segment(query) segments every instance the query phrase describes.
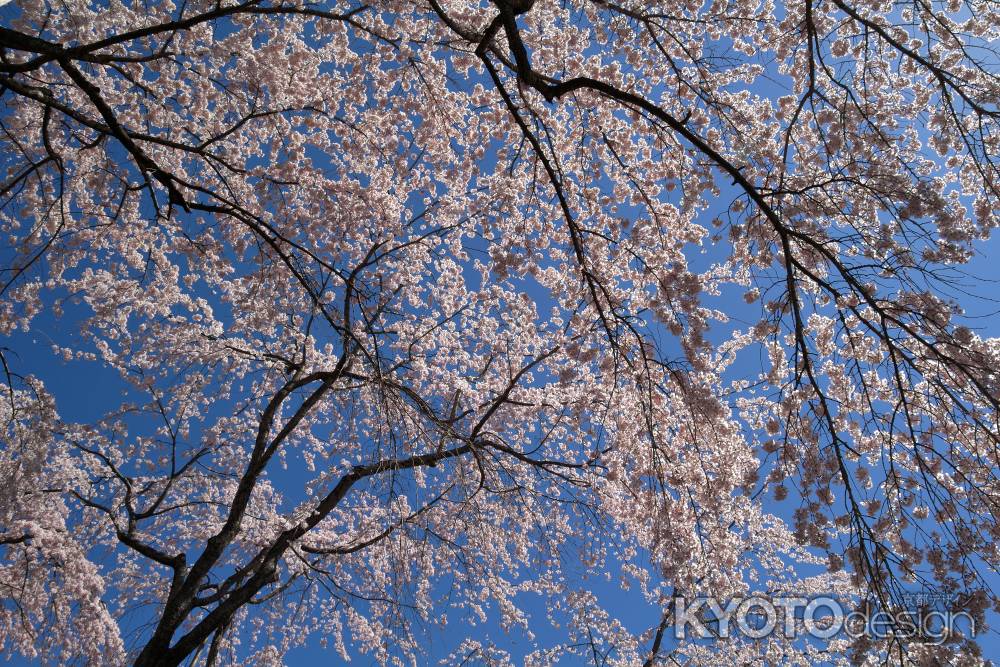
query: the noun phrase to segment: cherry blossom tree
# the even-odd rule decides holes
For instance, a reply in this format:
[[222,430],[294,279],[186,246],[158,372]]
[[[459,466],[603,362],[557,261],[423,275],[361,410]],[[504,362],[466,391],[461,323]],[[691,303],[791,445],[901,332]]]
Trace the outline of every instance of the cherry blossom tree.
[[[372,0],[22,1],[0,29],[0,228],[3,232],[0,331],[11,341],[46,317],[77,333],[53,346],[68,364],[95,364],[118,373],[129,390],[86,424],[60,418],[60,378],[40,375],[12,342],[3,344],[0,471],[0,647],[44,662],[141,665],[283,664],[289,651],[309,642],[380,664],[422,664],[430,658],[426,634],[446,626],[457,639],[444,653],[452,664],[802,664],[874,661],[977,664],[978,646],[959,633],[938,646],[896,639],[805,642],[783,637],[673,640],[677,597],[823,593],[894,608],[909,586],[940,591],[981,624],[1000,602],[990,586],[998,565],[1000,341],[970,324],[957,276],[999,221],[1000,7],[990,0],[762,0]],[[594,582],[610,572],[652,611],[639,628]],[[535,634],[539,607],[562,630],[554,644]],[[519,632],[530,646],[518,657],[503,642]]]

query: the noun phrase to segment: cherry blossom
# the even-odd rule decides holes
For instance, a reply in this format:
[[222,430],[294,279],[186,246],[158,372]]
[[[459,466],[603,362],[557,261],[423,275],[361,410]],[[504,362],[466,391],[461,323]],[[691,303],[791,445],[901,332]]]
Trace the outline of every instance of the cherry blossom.
[[[3,236],[0,313],[3,445],[0,449],[0,651],[59,664],[285,664],[305,644],[381,664],[790,664],[902,662],[974,664],[980,650],[971,637],[955,635],[938,647],[894,640],[803,642],[782,636],[669,642],[677,596],[828,595],[895,608],[908,586],[940,591],[981,624],[1000,603],[989,582],[998,565],[1000,341],[975,323],[957,277],[998,224],[1000,10],[994,2],[520,0],[112,2],[24,0],[0,29],[0,230]],[[93,421],[60,418],[69,396],[16,349],[44,320],[60,323],[53,356],[115,373],[126,391],[106,398]],[[444,630],[453,644],[432,652],[425,637]],[[518,654],[503,639],[517,634],[529,647]],[[651,610],[639,624],[624,606]],[[628,593],[608,597],[601,578]]]

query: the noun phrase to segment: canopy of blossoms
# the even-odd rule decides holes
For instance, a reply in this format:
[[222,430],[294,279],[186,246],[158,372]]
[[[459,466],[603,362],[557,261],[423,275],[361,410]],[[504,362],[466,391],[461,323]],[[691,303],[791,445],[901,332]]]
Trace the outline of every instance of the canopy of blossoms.
[[[0,42],[0,652],[56,663],[162,665],[285,664],[306,644],[367,663],[683,665],[977,662],[978,646],[960,633],[937,646],[891,639],[674,638],[677,597],[824,594],[892,609],[908,588],[938,590],[981,624],[997,601],[1000,342],[969,319],[963,267],[998,223],[1000,5],[988,0],[705,0],[188,0],[23,0],[3,8]],[[84,421],[59,417],[75,398],[19,348],[40,330],[60,332],[48,343],[68,368],[113,370],[126,391],[99,396],[100,413]]]

